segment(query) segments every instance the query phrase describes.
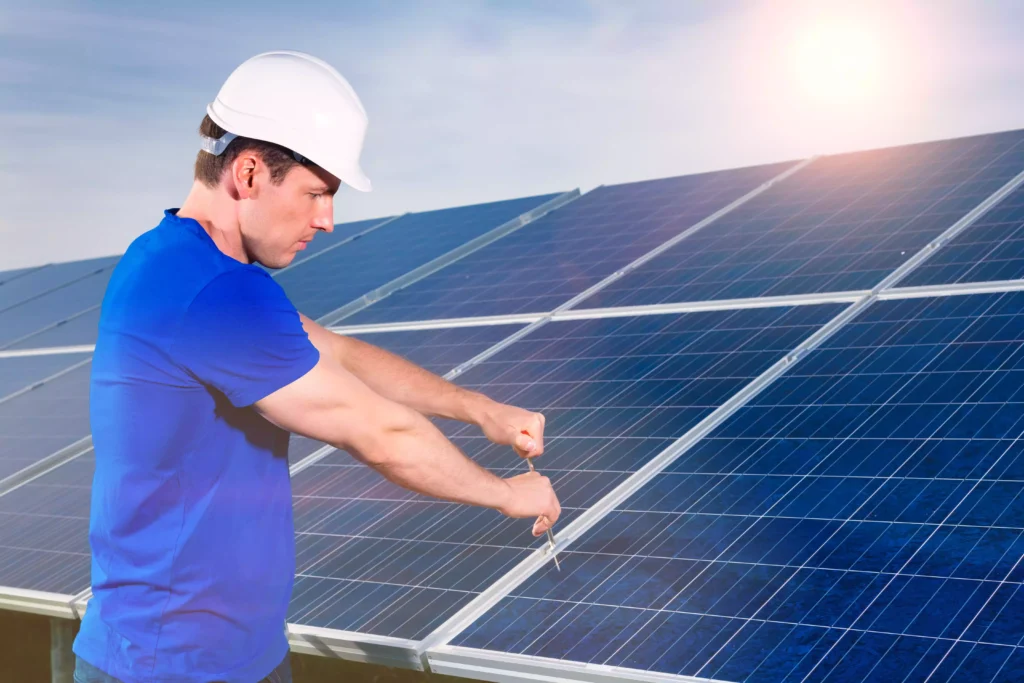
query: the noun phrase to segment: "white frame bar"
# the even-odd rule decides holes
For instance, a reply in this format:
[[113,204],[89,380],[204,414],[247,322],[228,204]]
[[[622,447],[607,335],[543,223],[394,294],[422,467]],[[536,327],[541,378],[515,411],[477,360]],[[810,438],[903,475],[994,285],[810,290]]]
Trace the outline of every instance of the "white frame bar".
[[725,682],[712,679],[657,673],[627,668],[577,662],[540,657],[497,652],[463,647],[442,646],[428,652],[426,656],[433,673],[478,679],[495,683],[719,683]]
[[528,324],[536,322],[545,317],[548,313],[527,313],[498,316],[487,316],[402,322],[329,327],[329,330],[338,334],[346,335],[443,329],[520,324]]
[[359,662],[418,670],[423,670],[423,664],[416,647],[417,641],[317,627],[306,626],[289,623],[287,627],[287,634],[291,650],[304,654],[341,658]]
[[579,198],[581,194],[578,187],[555,197],[426,263],[340,307],[319,318],[317,322],[326,325],[333,325],[378,301],[432,274],[507,235]]
[[77,615],[72,607],[73,596],[63,594],[7,587],[0,587],[0,609],[9,610],[65,619],[75,619]]
[[852,303],[869,294],[870,290],[853,290],[831,293],[795,295],[699,301],[633,306],[585,309],[570,309],[551,315],[551,321],[575,320],[669,314],[678,314],[692,312],[733,310],[827,304],[828,303]]
[[942,285],[937,285],[910,287],[895,287],[879,292],[876,296],[881,300],[891,300],[917,298],[952,296],[995,293],[1003,293],[1024,290],[1024,279]]
[[94,353],[95,345],[80,345],[78,346],[48,347],[42,347],[31,349],[24,349],[0,351],[0,358],[13,358],[46,355],[72,354],[85,353]]

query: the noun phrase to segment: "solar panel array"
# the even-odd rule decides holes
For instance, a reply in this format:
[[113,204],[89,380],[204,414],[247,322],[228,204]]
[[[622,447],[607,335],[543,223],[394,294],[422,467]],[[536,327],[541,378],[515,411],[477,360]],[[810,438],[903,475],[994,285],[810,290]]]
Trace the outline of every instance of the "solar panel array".
[[[562,573],[549,566],[518,588],[497,609],[457,638],[457,644],[732,681],[817,679],[842,666],[845,680],[905,680],[934,668],[942,679],[975,671],[996,655],[984,647],[947,659],[955,643],[1002,645],[1007,658],[1024,634],[1017,615],[1002,615],[990,602],[996,592],[1015,593],[1024,574],[1024,358],[1024,293],[884,301],[871,307],[627,500],[561,556]],[[1012,638],[982,638],[981,613],[998,629],[1017,628]]]
[[[563,503],[558,570],[526,521],[422,497],[394,486],[344,453],[304,437],[292,437],[298,568],[289,621],[329,637],[366,642],[356,650],[405,652],[413,666],[425,649],[435,670],[498,680],[628,680],[677,675],[729,681],[1016,680],[1024,678],[1020,589],[1024,570],[1024,291],[1024,282],[1002,283],[1000,293],[970,293],[1023,275],[1024,185],[1011,190],[972,223],[963,218],[1024,175],[1024,130],[999,134],[598,188],[549,212],[547,195],[338,226],[275,276],[301,311],[323,322],[383,327],[356,333],[441,375],[458,367],[455,383],[547,415],[547,451],[536,465],[552,479]],[[117,258],[0,272],[0,586],[75,596],[88,589],[88,505],[94,455],[88,447],[88,353],[24,355],[22,350],[92,343],[104,284]],[[470,456],[502,477],[526,471],[522,461],[463,424],[436,419],[443,432]],[[897,283],[900,287],[958,285],[958,292],[886,291],[880,299],[866,293],[953,226],[964,228]],[[354,313],[353,301],[402,284]],[[634,306],[680,304],[647,312]]]

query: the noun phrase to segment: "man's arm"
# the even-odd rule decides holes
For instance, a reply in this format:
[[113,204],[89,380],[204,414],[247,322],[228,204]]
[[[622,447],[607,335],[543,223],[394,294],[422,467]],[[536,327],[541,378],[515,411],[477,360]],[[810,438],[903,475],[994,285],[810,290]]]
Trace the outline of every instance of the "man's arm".
[[380,395],[331,358],[323,356],[314,369],[299,379],[256,402],[254,408],[270,421],[286,430],[319,440],[347,451],[399,486],[437,498],[495,509],[510,517],[538,517],[533,534],[540,535],[554,524],[560,513],[560,507],[549,480],[535,473],[528,473],[507,479],[501,479],[474,463],[449,442],[432,423],[416,411]]
[[378,394],[426,415],[442,417],[478,425],[492,442],[512,446],[520,456],[536,457],[543,454],[544,415],[497,402],[482,394],[464,389],[394,354],[362,341],[333,333],[300,313],[303,325],[311,341],[323,355],[331,357]]

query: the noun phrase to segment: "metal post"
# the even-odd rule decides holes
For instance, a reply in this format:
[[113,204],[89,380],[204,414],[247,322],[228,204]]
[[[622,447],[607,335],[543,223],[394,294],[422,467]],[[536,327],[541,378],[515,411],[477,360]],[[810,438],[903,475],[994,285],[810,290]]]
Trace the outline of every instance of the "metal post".
[[51,639],[50,659],[51,663],[51,677],[52,683],[73,683],[75,658],[72,647],[75,636],[75,621],[68,619],[52,617],[50,621]]

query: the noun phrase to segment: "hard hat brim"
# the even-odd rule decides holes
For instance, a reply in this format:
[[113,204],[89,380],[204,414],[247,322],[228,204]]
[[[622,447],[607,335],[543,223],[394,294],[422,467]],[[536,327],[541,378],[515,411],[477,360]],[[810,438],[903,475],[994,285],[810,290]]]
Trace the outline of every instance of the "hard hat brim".
[[308,145],[296,140],[284,139],[274,135],[268,135],[264,133],[265,121],[242,112],[232,111],[216,100],[207,106],[207,113],[216,124],[225,130],[236,135],[278,144],[302,155],[334,176],[347,185],[361,192],[372,192],[372,183],[356,160],[355,166],[331,161],[327,157],[332,156],[330,152],[319,149],[312,153],[307,149]]

